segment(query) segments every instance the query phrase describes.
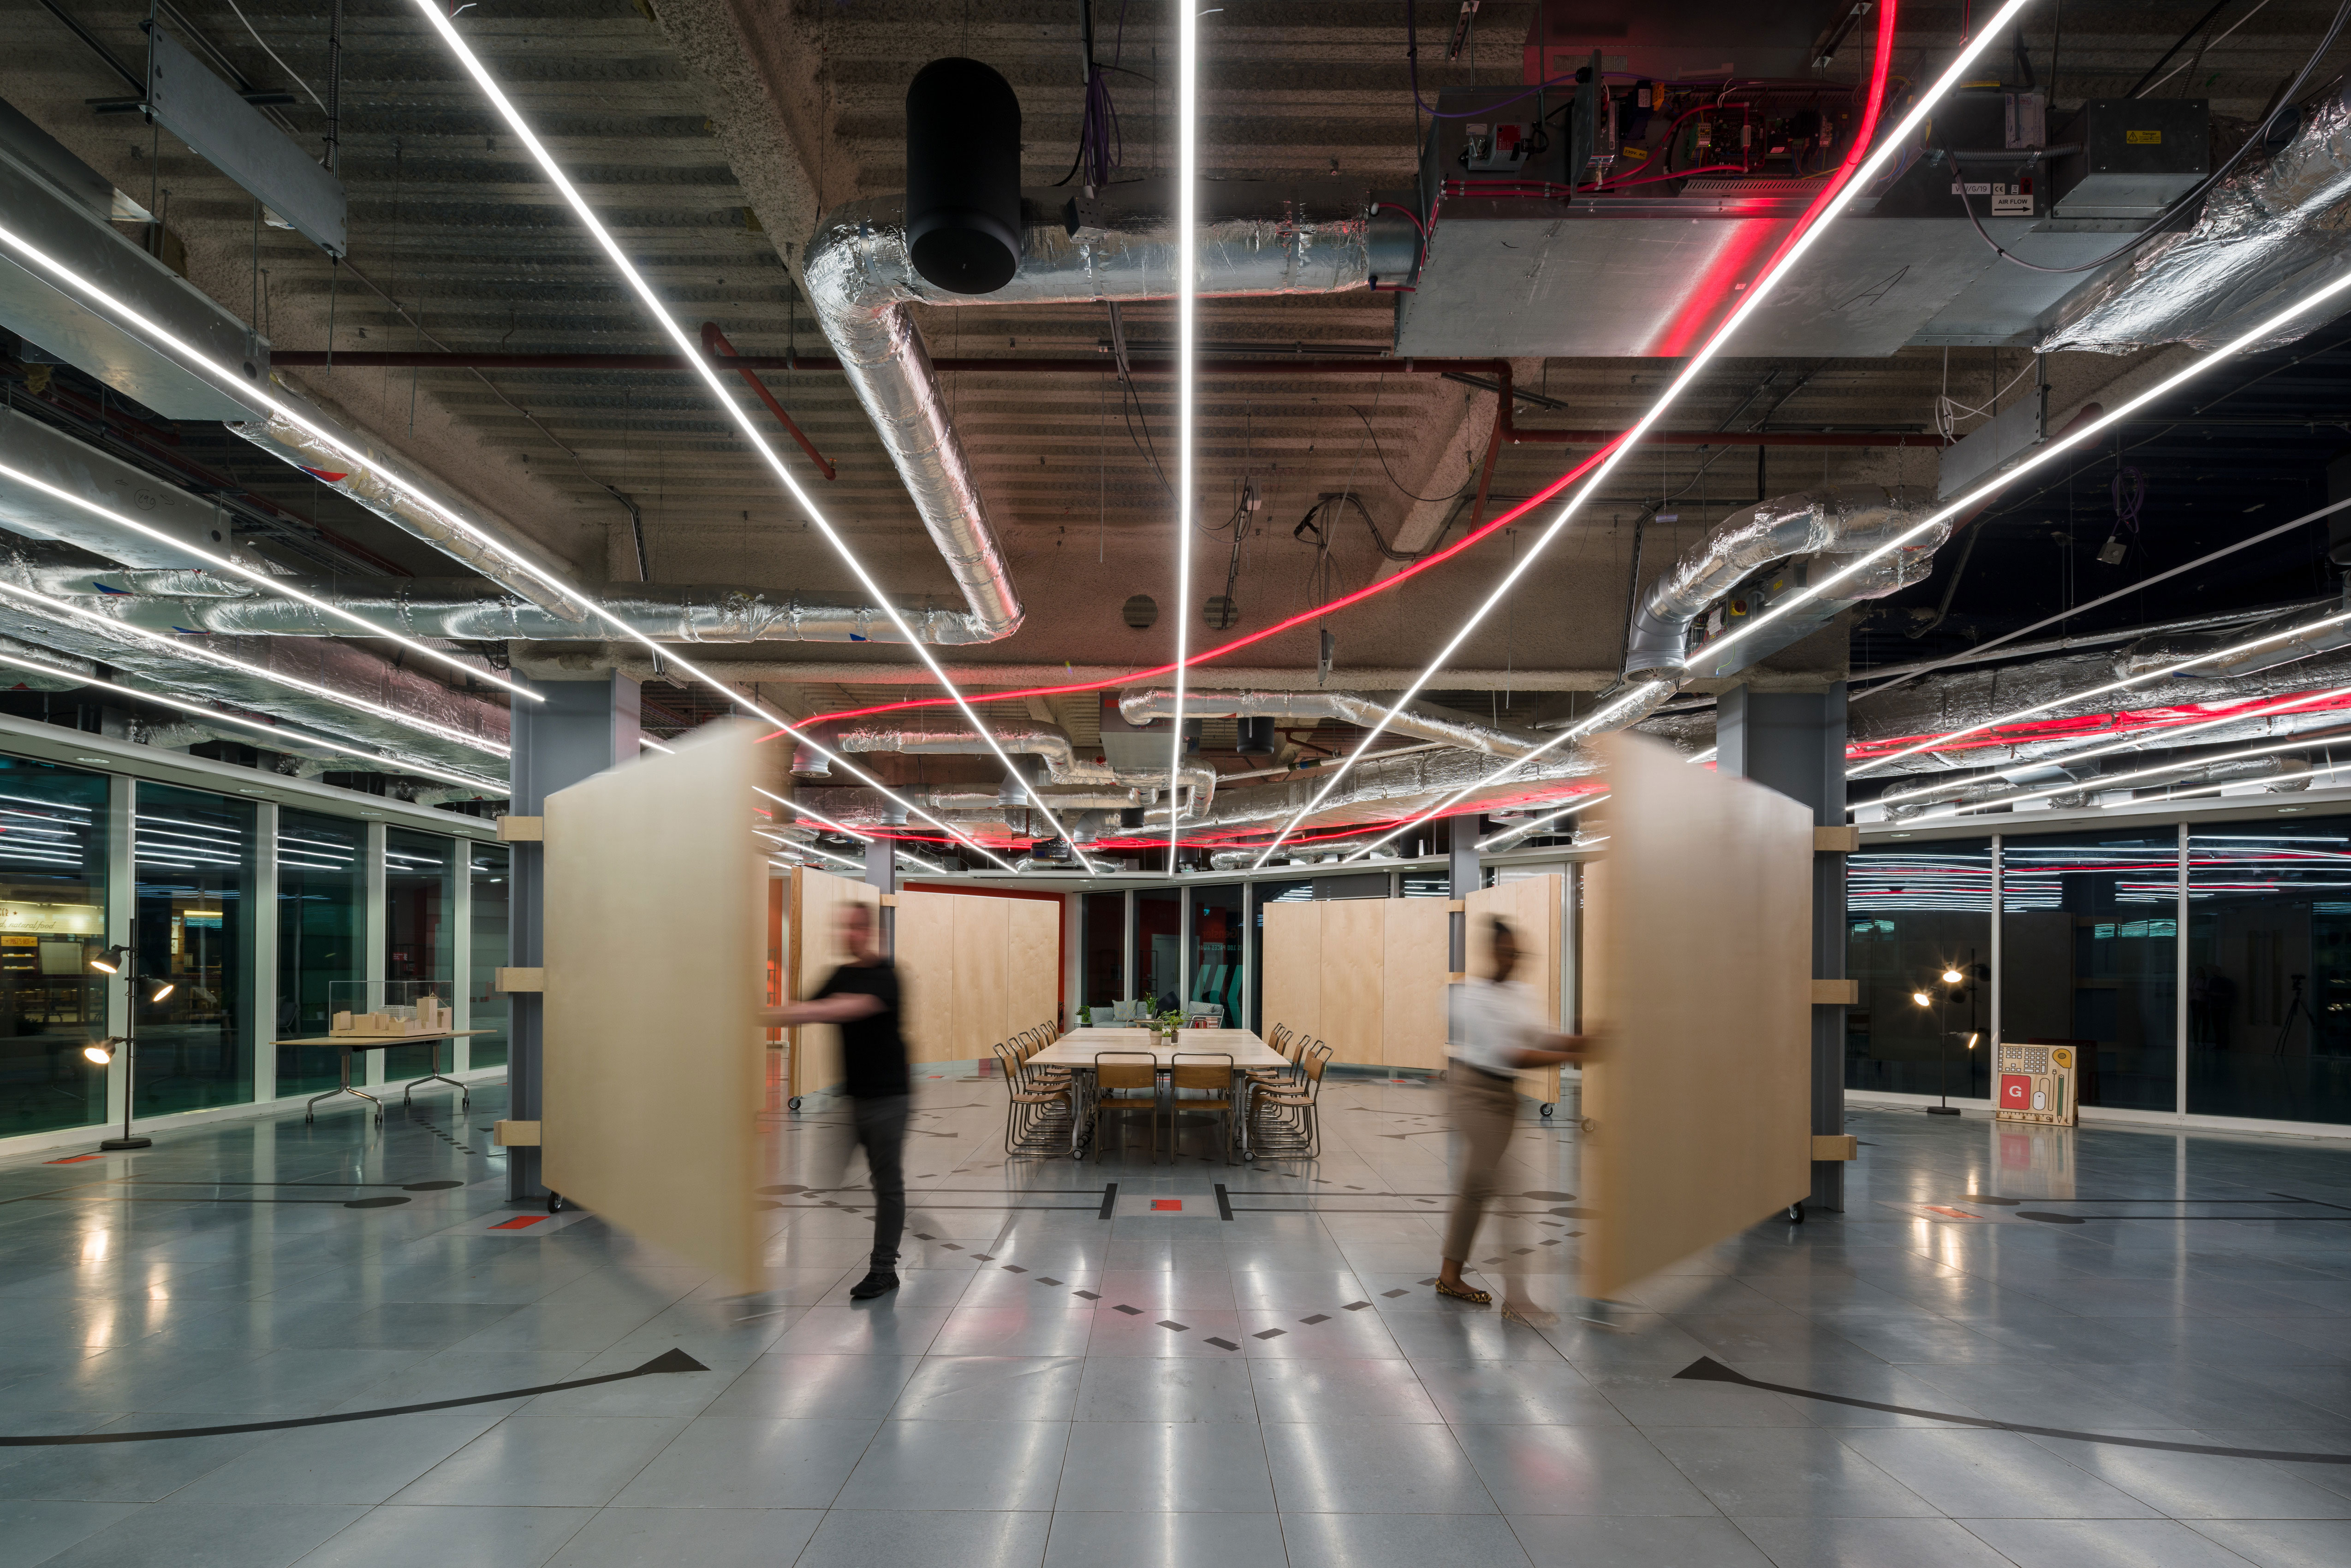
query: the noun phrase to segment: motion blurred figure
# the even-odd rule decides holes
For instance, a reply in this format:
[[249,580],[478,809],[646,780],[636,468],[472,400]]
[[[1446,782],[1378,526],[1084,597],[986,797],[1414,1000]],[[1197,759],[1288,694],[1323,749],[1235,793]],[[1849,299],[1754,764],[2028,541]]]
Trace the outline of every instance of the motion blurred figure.
[[[1461,1276],[1488,1199],[1492,1197],[1518,1115],[1515,1074],[1520,1070],[1587,1061],[1596,1052],[1596,1043],[1585,1037],[1551,1033],[1542,1026],[1531,991],[1511,978],[1520,956],[1514,931],[1505,920],[1493,918],[1490,925],[1491,978],[1468,980],[1462,988],[1449,1082],[1453,1124],[1467,1151],[1460,1189],[1448,1216],[1437,1291],[1481,1307],[1491,1303],[1490,1292],[1467,1285]],[[1531,1316],[1538,1311],[1530,1304],[1506,1301],[1505,1311]]]
[[898,1249],[905,1218],[903,1148],[908,1124],[911,1085],[906,1050],[900,1030],[901,986],[893,962],[879,952],[872,910],[854,902],[839,906],[837,936],[847,961],[837,967],[812,999],[760,1011],[768,1026],[792,1027],[813,1023],[835,1023],[841,1030],[846,1092],[851,1097],[854,1141],[866,1152],[875,1198],[875,1226],[870,1271],[850,1292],[853,1300],[872,1299],[898,1287]]

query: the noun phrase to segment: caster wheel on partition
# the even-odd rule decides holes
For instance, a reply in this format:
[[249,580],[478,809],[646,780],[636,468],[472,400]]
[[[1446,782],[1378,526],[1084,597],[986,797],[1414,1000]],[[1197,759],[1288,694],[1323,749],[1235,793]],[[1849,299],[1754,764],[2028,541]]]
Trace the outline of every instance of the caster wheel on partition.
[[1579,1131],[1589,1134],[1596,1131],[1597,1124],[1595,1119],[1585,1117],[1579,1122]]
[[791,1096],[787,1102],[789,1110],[799,1111],[801,1106],[801,1098],[798,1096]]
[[561,1212],[566,1206],[565,1201],[560,1195],[550,1191],[548,1197],[547,1209],[549,1214],[552,1215]]
[[1790,1223],[1800,1224],[1805,1220],[1805,1210],[1803,1202],[1800,1200],[1789,1207],[1786,1212],[1786,1218]]
[[1552,1118],[1556,1110],[1556,1103],[1544,1103],[1540,1106],[1540,1113],[1542,1118],[1547,1120]]

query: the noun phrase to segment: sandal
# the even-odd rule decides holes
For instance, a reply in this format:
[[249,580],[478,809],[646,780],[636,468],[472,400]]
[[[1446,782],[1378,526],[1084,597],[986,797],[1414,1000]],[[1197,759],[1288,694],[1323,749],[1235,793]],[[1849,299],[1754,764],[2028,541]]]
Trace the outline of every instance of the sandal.
[[1436,1283],[1435,1288],[1438,1294],[1452,1297],[1472,1304],[1483,1306],[1491,1304],[1492,1298],[1489,1292],[1465,1285],[1450,1285],[1440,1279]]

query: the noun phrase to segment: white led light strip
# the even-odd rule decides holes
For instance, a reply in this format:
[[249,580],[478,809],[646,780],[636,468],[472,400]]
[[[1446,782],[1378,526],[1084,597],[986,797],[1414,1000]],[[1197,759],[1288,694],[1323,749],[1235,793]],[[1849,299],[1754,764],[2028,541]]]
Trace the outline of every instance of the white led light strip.
[[97,516],[117,527],[151,538],[202,560],[218,570],[247,579],[272,592],[343,620],[370,636],[383,638],[469,676],[534,702],[545,701],[538,694],[465,662],[459,657],[370,621],[343,607],[318,598],[225,556],[221,556],[81,497],[75,496],[35,476],[0,463],[0,476]]
[[1196,231],[1197,188],[1197,64],[1199,13],[1196,0],[1178,0],[1177,136],[1176,317],[1177,430],[1176,517],[1177,581],[1175,621],[1174,700],[1167,799],[1169,814],[1166,874],[1176,876],[1183,798],[1180,779],[1185,753],[1192,549],[1195,476],[1196,283]]
[[[638,643],[708,686],[733,704],[768,722],[897,804],[1008,871],[1013,870],[1009,862],[947,823],[904,800],[877,779],[751,698],[661,644],[501,539],[481,531],[468,519],[410,488],[413,500],[519,570],[559,592],[580,600],[622,637]],[[185,365],[203,370],[242,401],[268,409],[274,415],[300,429],[357,469],[365,469],[404,486],[407,483],[332,430],[314,423],[300,411],[176,337],[162,325],[62,264],[0,222],[0,242],[74,294],[78,294],[137,329],[152,344],[164,346]],[[336,695],[334,700],[350,706],[350,699]]]
[[[1649,410],[1604,455],[1534,542],[1413,684],[1382,716],[1364,740],[1374,739],[1436,675],[1552,543],[1591,496],[1598,493],[1614,469],[1675,403],[1879,172],[1898,157],[1943,98],[1965,78],[1971,65],[2032,0],[2009,0],[1961,49],[1935,83],[1820,211],[1819,216],[1741,295],[1739,302],[1700,350],[1692,356]],[[1282,841],[1336,789],[1352,768],[1352,756],[1267,845],[1251,869],[1259,869]],[[1357,860],[1376,844],[1346,858]],[[1520,767],[1540,752],[1519,759]]]
[[80,682],[87,685],[196,715],[209,721],[242,727],[262,734],[375,762],[392,771],[416,774],[482,791],[486,798],[496,798],[508,788],[502,781],[471,776],[388,755],[307,732],[221,712],[198,704],[84,675],[71,670],[0,652],[0,664]]
[[1910,789],[1893,791],[1875,797],[1862,805],[1892,805],[1953,789],[1989,783],[2009,772],[2044,766],[2064,767],[2130,749],[2176,744],[2180,737],[2210,728],[2291,712],[2324,702],[2351,696],[2351,685],[2285,699],[2178,727],[2148,730],[2086,750],[2021,762],[1972,779],[1954,781],[1948,779]]
[[[679,326],[665,303],[601,222],[480,59],[460,36],[437,0],[416,0],[417,7],[538,162],[544,172],[729,416],[924,664],[1012,777],[1021,779],[1026,794],[1057,836],[1069,842],[1089,874],[1095,869],[1039,791],[1030,787],[975,709],[824,515],[754,420],[740,405],[698,341]],[[682,670],[693,668],[670,655]]]
[[[762,788],[755,787],[755,792],[795,813],[833,831],[863,842],[876,842],[877,836],[839,821],[803,805]],[[896,855],[921,869],[941,874],[946,874],[946,868],[925,861],[910,850],[893,846]]]
[[150,643],[180,659],[225,668],[311,695],[335,705],[368,714],[425,735],[504,759],[511,754],[508,747],[450,727],[225,654],[198,641],[175,637],[124,622],[62,599],[0,580],[0,593],[91,624],[109,633]]

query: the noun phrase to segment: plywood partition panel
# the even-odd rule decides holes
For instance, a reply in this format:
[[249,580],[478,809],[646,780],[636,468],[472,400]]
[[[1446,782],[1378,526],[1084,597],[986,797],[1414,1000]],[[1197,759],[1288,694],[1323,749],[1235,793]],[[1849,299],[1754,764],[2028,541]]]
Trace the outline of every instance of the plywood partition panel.
[[766,1046],[755,1013],[762,999],[768,859],[752,831],[756,794],[778,752],[758,746],[759,726],[725,720],[693,732],[672,755],[640,758],[545,799],[545,1039],[542,1165],[544,1183],[609,1222],[747,1292],[760,1285],[753,1193]]
[[986,1059],[995,1045],[1008,1039],[1009,997],[1006,972],[1009,921],[1007,908],[1012,901],[956,895],[953,899],[953,977],[952,987],[953,1034],[957,1060]]
[[1812,813],[1764,787],[1690,767],[1671,748],[1633,736],[1600,739],[1609,790],[1607,854],[1586,868],[1584,1015],[1603,1054],[1584,1070],[1583,1110],[1597,1123],[1585,1145],[1584,1293],[1604,1298],[1794,1203],[1810,1190]]
[[1441,1069],[1447,1065],[1447,998],[1449,934],[1447,901],[1435,897],[1391,900],[1384,919],[1383,1062],[1391,1067]]
[[1275,1025],[1314,1038],[1322,1032],[1321,1002],[1322,922],[1323,903],[1302,901],[1291,903],[1269,903],[1262,907],[1262,931],[1257,956],[1262,977],[1261,1010],[1257,1032],[1270,1041]]
[[1332,900],[1322,904],[1320,1034],[1332,1050],[1334,1063],[1376,1065],[1384,1062],[1384,975],[1386,913],[1394,900],[1383,899]]
[[1004,905],[1008,916],[1006,966],[1007,1035],[1054,1021],[1059,1007],[1059,960],[1062,904],[1038,900],[992,900]]
[[[841,904],[853,902],[878,906],[878,894],[871,886],[803,866],[794,868],[788,935],[791,949],[788,970],[793,985],[793,1000],[811,998],[847,955],[840,949],[837,910]],[[837,1027],[830,1025],[807,1025],[792,1030],[791,1092],[795,1096],[812,1093],[840,1084],[843,1076]]]
[[912,1062],[957,1060],[953,1011],[953,920],[955,905],[962,901],[951,894],[899,893],[895,908],[895,960],[902,982],[902,1025]]

